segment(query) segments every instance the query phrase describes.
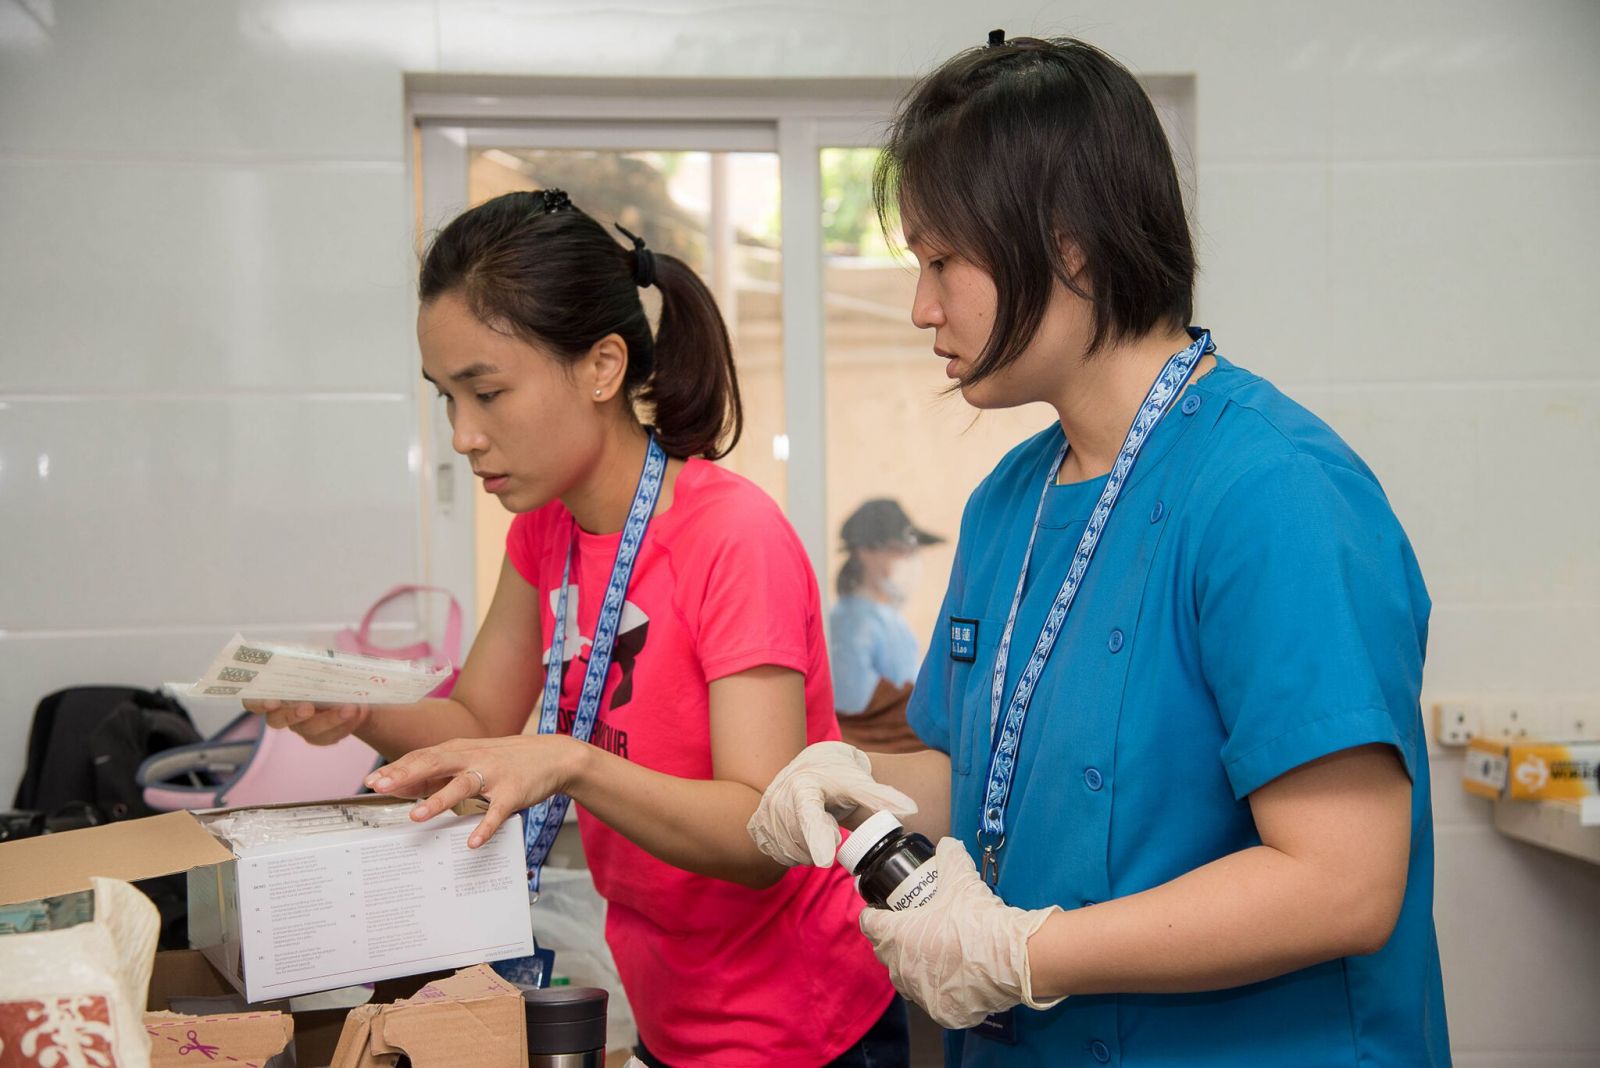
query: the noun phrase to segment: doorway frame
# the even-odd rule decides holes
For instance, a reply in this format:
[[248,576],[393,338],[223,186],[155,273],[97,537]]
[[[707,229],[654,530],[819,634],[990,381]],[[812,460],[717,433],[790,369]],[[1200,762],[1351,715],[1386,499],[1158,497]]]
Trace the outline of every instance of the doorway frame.
[[[419,254],[429,235],[467,206],[468,162],[473,148],[490,147],[776,152],[780,181],[782,360],[783,366],[786,511],[818,576],[827,574],[827,439],[824,263],[820,153],[823,148],[868,148],[880,145],[896,106],[913,83],[912,79],[603,79],[413,74],[405,76],[406,128],[415,152],[408,158],[413,199],[409,222]],[[422,424],[419,499],[422,580],[453,590],[465,609],[468,645],[475,627],[474,526],[470,465],[448,448],[449,429],[440,406],[429,404],[419,378],[414,385]],[[1192,225],[1196,228],[1195,79],[1191,74],[1140,77],[1169,134]]]

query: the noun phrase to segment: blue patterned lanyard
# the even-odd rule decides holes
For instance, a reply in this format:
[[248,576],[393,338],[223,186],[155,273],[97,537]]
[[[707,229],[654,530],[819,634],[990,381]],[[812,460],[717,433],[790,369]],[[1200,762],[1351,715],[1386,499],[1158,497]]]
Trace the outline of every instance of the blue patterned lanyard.
[[[598,620],[571,736],[587,743],[597,718],[633,566],[662,487],[667,458],[652,434],[643,468],[624,528]],[[557,733],[564,655],[571,565],[577,534],[575,529],[568,547],[556,609],[538,728],[540,735]],[[524,811],[524,831],[530,893],[537,897],[542,866],[562,825],[571,798],[558,793]]]
[[1209,332],[1202,330],[1189,347],[1173,355],[1160,372],[1136,415],[1079,542],[1071,564],[1036,641],[1031,656],[1015,687],[1001,728],[1000,713],[1011,643],[1045,501],[1068,451],[1064,441],[1047,473],[995,663],[991,689],[991,755],[978,841],[982,849],[983,879],[992,887],[998,880],[998,853],[1005,841],[1005,815],[1015,771],[1018,747],[1034,690],[1077,594],[1110,515],[1148,437],[1168,411],[1201,357],[1214,350]]

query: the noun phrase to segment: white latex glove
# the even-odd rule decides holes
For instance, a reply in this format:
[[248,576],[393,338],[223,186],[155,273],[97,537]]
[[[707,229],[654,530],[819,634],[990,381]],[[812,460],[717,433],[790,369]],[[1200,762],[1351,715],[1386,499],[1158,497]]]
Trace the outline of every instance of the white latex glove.
[[1034,1009],[1048,1009],[1063,999],[1038,1002],[1032,996],[1027,941],[1059,907],[1028,911],[1004,904],[982,880],[962,842],[946,837],[937,844],[936,857],[939,873],[937,894],[921,906],[897,912],[868,906],[861,914],[860,927],[887,968],[895,986],[945,1028],[962,1029],[977,1025],[987,1016],[1022,1004]]
[[825,868],[833,863],[840,840],[839,822],[860,806],[890,811],[903,818],[917,812],[917,804],[903,792],[874,781],[867,754],[840,741],[825,741],[805,747],[769,784],[746,828],[763,853],[785,866],[809,864]]

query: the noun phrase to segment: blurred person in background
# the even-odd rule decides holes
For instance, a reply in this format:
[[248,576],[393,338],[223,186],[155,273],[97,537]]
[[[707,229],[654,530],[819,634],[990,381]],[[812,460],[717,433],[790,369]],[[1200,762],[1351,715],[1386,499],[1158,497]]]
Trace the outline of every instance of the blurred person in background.
[[836,705],[843,739],[863,750],[894,753],[914,752],[925,748],[906,722],[905,709],[926,643],[914,633],[901,610],[921,578],[921,548],[946,540],[916,527],[896,499],[880,498],[866,501],[847,518],[840,531],[847,554],[835,581],[837,598],[829,614],[830,654]]

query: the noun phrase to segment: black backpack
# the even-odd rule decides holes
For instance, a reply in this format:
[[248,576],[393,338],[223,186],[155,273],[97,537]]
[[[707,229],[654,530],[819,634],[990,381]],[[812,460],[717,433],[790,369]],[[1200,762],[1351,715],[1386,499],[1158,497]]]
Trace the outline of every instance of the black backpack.
[[[18,812],[7,813],[7,837],[70,829],[156,814],[144,801],[135,775],[145,757],[175,746],[193,744],[201,739],[186,710],[175,699],[157,692],[125,686],[84,686],[64,689],[46,697],[37,705],[29,737],[26,768],[13,803]],[[159,949],[186,948],[186,880],[182,873],[135,882],[156,905],[161,917]]]
[[26,768],[15,797],[14,808],[51,814],[75,810],[82,811],[86,822],[98,823],[154,815],[154,810],[144,804],[136,776],[140,764],[151,754],[202,740],[184,707],[171,696],[127,686],[82,686],[59,690],[38,702],[30,732]]

